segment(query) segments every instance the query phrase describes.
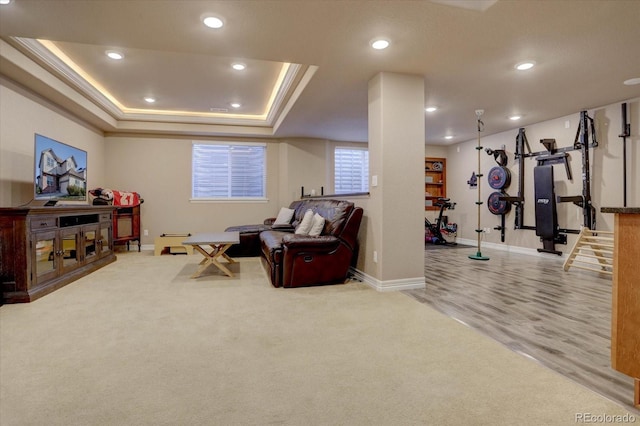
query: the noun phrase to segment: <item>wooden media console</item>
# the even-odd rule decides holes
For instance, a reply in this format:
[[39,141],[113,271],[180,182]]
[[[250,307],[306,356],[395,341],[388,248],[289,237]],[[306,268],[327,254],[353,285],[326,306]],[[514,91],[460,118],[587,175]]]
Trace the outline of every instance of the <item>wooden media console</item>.
[[46,207],[48,206],[8,208],[0,208],[0,282],[3,303],[15,303],[30,302],[70,283],[116,260],[113,248],[112,220],[114,207],[108,206],[67,205]]

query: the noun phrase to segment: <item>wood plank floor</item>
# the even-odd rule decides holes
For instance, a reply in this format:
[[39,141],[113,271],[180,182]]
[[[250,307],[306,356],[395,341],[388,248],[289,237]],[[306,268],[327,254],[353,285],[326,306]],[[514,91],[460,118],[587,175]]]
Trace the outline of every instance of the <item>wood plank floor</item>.
[[426,289],[408,290],[404,293],[469,326],[505,345],[512,350],[525,355],[608,398],[619,403],[636,415],[640,413],[633,405],[633,379],[610,368],[611,276],[573,269],[563,272],[562,258],[551,255],[537,256],[482,249],[482,255],[490,257],[488,261],[471,260],[467,256],[476,254],[476,247],[425,250]]

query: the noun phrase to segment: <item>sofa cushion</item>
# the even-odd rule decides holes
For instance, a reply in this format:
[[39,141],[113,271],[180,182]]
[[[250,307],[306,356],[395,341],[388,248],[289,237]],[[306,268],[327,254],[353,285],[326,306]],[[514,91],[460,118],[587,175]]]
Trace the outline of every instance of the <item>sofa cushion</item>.
[[310,236],[319,236],[321,235],[324,228],[325,221],[324,217],[323,217],[317,213],[315,213],[313,217],[313,221],[312,226],[308,234]]
[[302,220],[296,228],[295,234],[302,235],[308,235],[313,225],[314,214],[313,210],[309,209],[305,213]]
[[292,224],[295,228],[299,225],[303,218],[305,213],[308,208],[306,205],[306,200],[299,200],[291,203],[290,208],[294,209],[294,216],[292,220]]
[[295,210],[290,208],[282,207],[275,220],[272,225],[288,225],[290,224],[294,214]]

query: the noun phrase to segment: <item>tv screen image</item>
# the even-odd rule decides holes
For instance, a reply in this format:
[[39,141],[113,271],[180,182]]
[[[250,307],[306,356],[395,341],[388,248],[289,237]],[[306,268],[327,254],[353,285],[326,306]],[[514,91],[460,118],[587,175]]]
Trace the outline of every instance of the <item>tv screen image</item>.
[[62,143],[36,133],[35,138],[34,163],[35,161],[34,199],[39,200],[62,201],[87,201],[87,152],[78,148]]

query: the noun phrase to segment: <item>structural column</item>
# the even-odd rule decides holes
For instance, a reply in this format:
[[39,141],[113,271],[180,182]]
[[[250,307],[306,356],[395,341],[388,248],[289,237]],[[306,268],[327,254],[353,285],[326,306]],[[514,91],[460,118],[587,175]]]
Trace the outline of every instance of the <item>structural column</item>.
[[425,126],[424,107],[424,78],[420,76],[391,73],[379,73],[369,83],[369,114],[370,198],[367,208],[368,221],[365,269],[375,280],[379,290],[388,290],[424,287],[424,186]]

